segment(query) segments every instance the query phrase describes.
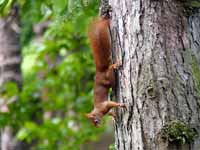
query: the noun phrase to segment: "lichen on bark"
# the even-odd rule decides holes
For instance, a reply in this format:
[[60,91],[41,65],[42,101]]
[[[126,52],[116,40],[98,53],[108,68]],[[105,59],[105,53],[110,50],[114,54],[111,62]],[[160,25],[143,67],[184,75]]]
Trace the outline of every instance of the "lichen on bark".
[[200,71],[196,57],[193,55],[192,56],[192,69],[195,81],[195,85],[199,96],[200,96]]

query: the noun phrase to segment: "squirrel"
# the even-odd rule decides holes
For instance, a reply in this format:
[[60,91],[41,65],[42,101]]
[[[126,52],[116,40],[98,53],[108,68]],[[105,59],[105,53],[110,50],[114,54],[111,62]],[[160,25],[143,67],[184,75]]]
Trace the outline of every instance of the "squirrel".
[[119,107],[126,108],[125,104],[112,101],[108,101],[109,91],[109,90],[112,86],[112,90],[115,86],[115,82],[114,69],[118,69],[121,65],[118,63],[112,64],[111,59],[111,45],[110,24],[110,18],[108,17],[100,17],[95,20],[92,23],[89,29],[89,33],[88,33],[91,46],[93,50],[93,56],[95,61],[96,69],[96,73],[94,85],[94,108],[92,112],[87,114],[87,118],[89,118],[96,127],[99,127],[101,123],[102,118],[107,114],[112,116],[116,119],[116,115],[114,112],[110,112],[110,110],[114,107]]

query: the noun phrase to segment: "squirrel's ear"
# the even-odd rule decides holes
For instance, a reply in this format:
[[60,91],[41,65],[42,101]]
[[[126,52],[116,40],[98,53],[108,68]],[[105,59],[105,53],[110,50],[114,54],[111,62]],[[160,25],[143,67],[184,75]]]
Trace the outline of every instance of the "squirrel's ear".
[[91,113],[87,113],[86,116],[88,118],[93,118],[93,115]]
[[89,118],[91,117],[90,113],[85,114],[86,117]]

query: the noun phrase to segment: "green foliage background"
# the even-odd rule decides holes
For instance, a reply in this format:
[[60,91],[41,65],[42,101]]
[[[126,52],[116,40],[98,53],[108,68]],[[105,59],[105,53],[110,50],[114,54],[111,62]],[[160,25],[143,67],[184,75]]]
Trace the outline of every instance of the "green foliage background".
[[[93,93],[93,83],[95,68],[93,62],[91,50],[87,38],[87,27],[92,18],[98,14],[99,2],[95,0],[22,0],[16,1],[12,0],[0,0],[0,6],[1,16],[5,16],[9,15],[10,10],[13,5],[17,3],[20,7],[21,29],[21,40],[23,63],[22,61],[23,86],[20,92],[14,83],[10,83],[6,85],[8,97],[16,96],[20,97],[18,101],[9,105],[11,112],[0,114],[0,129],[7,125],[13,126],[16,131],[17,138],[31,143],[36,140],[36,144],[34,145],[34,149],[41,150],[78,150],[85,142],[98,139],[99,134],[105,129],[105,125],[97,130],[86,118],[84,114],[92,109]],[[49,24],[42,35],[36,34],[33,29],[37,25],[46,22]],[[44,117],[46,114],[51,114],[51,117]]]

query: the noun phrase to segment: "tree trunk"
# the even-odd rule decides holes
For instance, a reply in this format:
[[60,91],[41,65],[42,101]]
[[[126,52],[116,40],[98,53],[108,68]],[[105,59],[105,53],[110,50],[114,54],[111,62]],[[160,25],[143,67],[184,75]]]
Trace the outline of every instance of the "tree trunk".
[[[15,7],[12,11],[9,17],[4,18],[0,18],[0,82],[1,92],[5,91],[4,86],[5,84],[12,81],[13,82],[17,83],[18,87],[20,88],[22,83],[22,79],[21,75],[20,66],[21,61],[20,48],[19,27],[18,22],[19,22],[18,18],[17,7]],[[13,129],[8,126],[3,129],[1,129],[1,139],[0,137],[1,142],[0,149],[3,150],[28,150],[26,144],[23,143],[25,142],[20,142],[16,140],[13,133]],[[11,101],[10,100],[3,97],[0,97],[0,111],[2,112],[9,111],[7,107],[7,103]]]
[[200,53],[199,49],[200,39],[200,32],[199,15],[195,15],[188,20],[184,12],[184,6],[182,1],[174,0],[110,0],[112,11],[112,21],[111,25],[113,45],[113,50],[115,54],[115,61],[122,61],[122,66],[117,73],[118,81],[117,94],[116,96],[118,101],[123,102],[127,104],[127,111],[123,110],[118,110],[118,119],[115,124],[115,130],[116,148],[119,150],[200,150],[200,138],[196,136],[200,133],[200,66]]
[[11,17],[4,18],[0,18],[0,70],[1,68],[0,76],[0,83],[1,87],[6,83],[12,81],[16,82],[20,87],[21,83],[21,75],[20,66],[21,60],[19,34],[19,30],[18,19],[13,16],[9,16]]

